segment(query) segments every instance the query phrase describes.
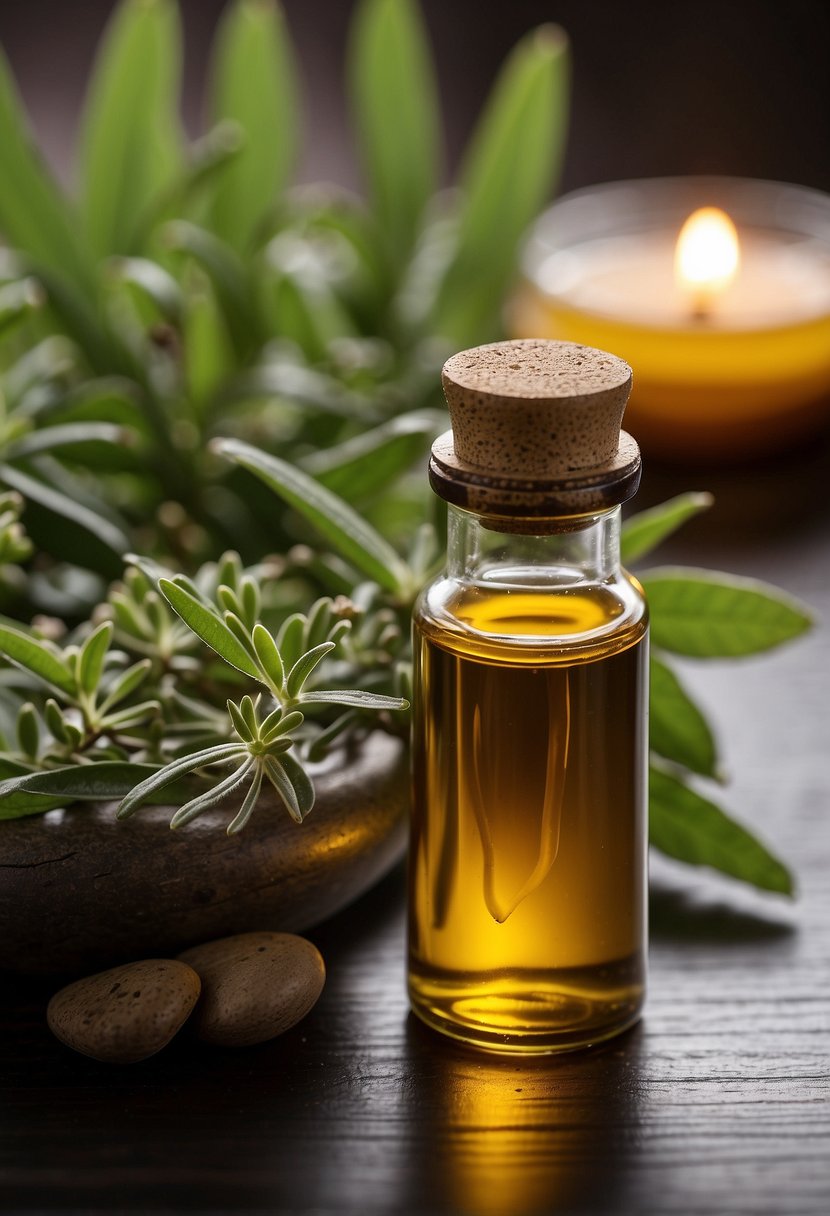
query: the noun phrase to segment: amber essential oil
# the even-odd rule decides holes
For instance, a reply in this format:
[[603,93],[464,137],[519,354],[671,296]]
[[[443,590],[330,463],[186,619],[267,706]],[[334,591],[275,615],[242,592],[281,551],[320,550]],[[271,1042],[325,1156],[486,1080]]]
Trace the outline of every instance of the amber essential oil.
[[548,1052],[589,1045],[619,1032],[637,1018],[645,988],[644,780],[647,647],[644,605],[635,592],[628,609],[603,588],[559,594],[467,586],[433,616],[427,595],[415,619],[414,791],[410,875],[410,999],[419,1017],[441,1031],[478,1046],[519,1053]]

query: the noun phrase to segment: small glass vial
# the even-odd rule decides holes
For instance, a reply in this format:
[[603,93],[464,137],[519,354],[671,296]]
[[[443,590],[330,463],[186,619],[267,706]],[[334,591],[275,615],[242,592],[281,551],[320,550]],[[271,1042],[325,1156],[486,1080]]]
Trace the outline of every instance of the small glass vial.
[[647,608],[640,585],[619,566],[620,504],[635,494],[640,478],[640,449],[619,426],[632,381],[628,364],[601,351],[565,342],[515,341],[460,352],[445,364],[443,381],[453,427],[432,446],[431,487],[449,503],[448,568],[422,592],[414,612],[414,784],[409,886],[409,993],[414,1012],[434,1029],[484,1049],[521,1054],[548,1053],[589,1046],[623,1031],[640,1016],[646,977],[646,912]]

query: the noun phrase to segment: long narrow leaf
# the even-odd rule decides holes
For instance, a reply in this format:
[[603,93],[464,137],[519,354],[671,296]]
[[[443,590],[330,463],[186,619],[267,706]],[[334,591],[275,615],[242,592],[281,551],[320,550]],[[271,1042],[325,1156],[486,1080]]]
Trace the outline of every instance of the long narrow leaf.
[[0,653],[16,665],[27,670],[52,687],[71,697],[75,695],[76,687],[74,678],[66,664],[49,642],[36,639],[10,626],[0,624]]
[[304,819],[312,809],[315,801],[315,792],[312,780],[301,764],[289,753],[285,753],[275,762],[281,766],[293,788],[300,815]]
[[280,762],[282,757],[266,756],[262,763],[265,774],[282,799],[292,818],[296,823],[301,823],[303,817],[295,790]]
[[413,0],[362,0],[354,19],[348,63],[349,87],[371,202],[396,261],[402,261],[412,248],[427,203],[436,188],[441,156],[440,124],[433,65],[419,8]]
[[113,631],[112,621],[105,621],[93,631],[84,643],[81,649],[78,661],[78,682],[84,693],[91,694],[96,690],[102,674],[104,661],[111,642]]
[[627,520],[623,526],[621,540],[621,554],[623,562],[629,563],[647,555],[689,519],[710,507],[714,500],[710,493],[690,492],[675,497],[655,507],[639,512]]
[[123,799],[116,816],[121,819],[128,817],[147,799],[179,778],[199,768],[221,763],[226,763],[233,759],[248,754],[244,744],[236,743],[228,743],[215,746],[183,757],[158,770],[134,787]]
[[289,696],[293,698],[299,694],[307,680],[324,657],[336,648],[333,642],[327,641],[316,646],[301,656],[291,669],[286,680],[286,690]]
[[399,417],[334,447],[316,452],[304,461],[304,468],[324,486],[350,503],[354,503],[378,494],[413,466],[414,462],[424,454],[430,441],[446,427],[446,418],[436,414],[407,414]]
[[58,798],[65,804],[77,801],[106,801],[124,797],[140,783],[150,778],[159,771],[155,765],[102,761],[97,763],[79,764],[49,771],[28,774],[5,781],[0,786],[0,804],[4,804],[7,797],[19,793]]
[[177,104],[181,59],[177,5],[171,0],[122,0],[108,27],[95,64],[81,126],[80,178],[85,229],[90,244],[99,255],[134,252],[140,221],[154,199],[163,193],[176,175],[180,161]]
[[789,895],[793,894],[793,880],[787,868],[759,841],[718,807],[663,771],[652,768],[650,775],[650,792],[649,811],[651,843],[661,851],[688,864],[709,866],[756,887]]
[[710,727],[703,714],[683,687],[674,672],[653,655],[650,666],[649,738],[651,748],[660,755],[705,776],[716,777],[717,757],[715,741]]
[[285,676],[284,667],[280,653],[272,636],[260,622],[253,627],[252,639],[256,652],[257,659],[263,671],[276,690],[282,689]]
[[152,665],[152,660],[144,658],[117,676],[114,682],[108,690],[104,700],[99,707],[102,714],[113,708],[138,688],[150,672]]
[[63,280],[66,288],[83,309],[84,294],[94,290],[94,274],[92,261],[79,236],[72,212],[43,163],[32,138],[26,116],[16,90],[6,59],[0,50],[0,233],[8,244],[26,254],[38,268],[48,267]]
[[219,616],[208,608],[186,588],[163,577],[159,582],[159,588],[174,610],[195,634],[222,658],[232,666],[255,679],[260,679],[260,674],[253,660],[241,643]]
[[164,228],[164,237],[169,248],[192,257],[208,275],[211,281],[231,339],[238,354],[243,356],[256,347],[261,328],[256,311],[252,304],[253,292],[246,265],[230,246],[211,232],[187,221],[173,221]]
[[[70,498],[58,489],[9,464],[0,466],[0,481],[21,493],[28,502],[36,504],[55,517],[64,525],[74,526],[82,532],[92,536],[113,557],[116,570],[121,568],[122,556],[129,545],[126,535],[108,519],[102,517],[83,504]],[[60,541],[55,556],[66,556],[60,552]]]
[[303,704],[319,703],[336,704],[358,708],[373,709],[406,710],[409,706],[407,699],[356,690],[313,690],[299,695],[298,701]]
[[13,445],[8,454],[10,458],[17,459],[25,458],[58,448],[95,443],[114,445],[124,443],[126,434],[123,428],[106,422],[79,422],[43,427],[24,436]]
[[269,0],[239,0],[227,7],[216,34],[211,74],[210,109],[213,120],[232,119],[244,134],[243,147],[216,182],[209,213],[209,224],[218,235],[241,252],[251,249],[264,218],[287,182],[295,160],[298,138],[298,103],[292,52],[281,9]]
[[355,567],[390,591],[401,592],[408,588],[409,578],[408,569],[386,540],[340,499],[306,474],[283,461],[240,441],[220,438],[211,445],[214,450],[260,477],[266,484],[300,513]]
[[180,808],[173,816],[169,826],[174,830],[187,824],[200,814],[220,802],[226,797],[244,781],[254,762],[253,758],[249,758],[233,773],[225,778],[210,790],[198,795]]
[[802,605],[776,588],[754,580],[692,568],[662,568],[650,572],[643,580],[651,611],[651,633],[654,644],[668,651],[696,658],[741,656],[766,651],[806,632],[814,622]]
[[252,781],[239,812],[227,827],[227,835],[234,835],[241,831],[246,825],[258,801],[261,790],[264,774],[263,766],[258,764]]
[[557,26],[543,26],[522,39],[506,61],[475,131],[458,179],[463,197],[456,254],[439,295],[435,316],[439,332],[460,345],[479,340],[498,322],[498,309],[514,270],[517,246],[530,223],[547,199],[559,174],[567,129],[568,91],[568,40]]
[[36,814],[41,814],[60,807],[66,804],[67,800],[61,797],[32,793],[25,791],[5,791],[4,786],[0,786],[0,822],[25,817]]

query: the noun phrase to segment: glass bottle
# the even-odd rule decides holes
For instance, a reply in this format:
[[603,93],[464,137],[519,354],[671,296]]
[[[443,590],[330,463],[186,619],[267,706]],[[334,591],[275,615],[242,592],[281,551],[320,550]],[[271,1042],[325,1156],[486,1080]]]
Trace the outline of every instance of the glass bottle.
[[620,504],[636,492],[640,474],[639,449],[619,427],[631,382],[630,368],[614,356],[566,342],[505,342],[460,353],[445,365],[443,380],[454,428],[435,441],[430,466],[431,485],[449,504],[447,569],[422,592],[414,613],[413,807],[409,887],[409,991],[413,1010],[430,1026],[473,1045],[500,1052],[547,1053],[588,1046],[622,1031],[637,1019],[645,993],[646,897],[647,608],[640,586],[619,565]]

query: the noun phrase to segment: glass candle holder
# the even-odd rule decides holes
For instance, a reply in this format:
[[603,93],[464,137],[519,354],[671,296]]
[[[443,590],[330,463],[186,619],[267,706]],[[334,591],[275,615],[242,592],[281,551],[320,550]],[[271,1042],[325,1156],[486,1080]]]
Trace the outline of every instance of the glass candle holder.
[[[677,458],[739,458],[773,450],[815,431],[830,414],[830,197],[815,190],[777,183],[717,177],[685,177],[621,182],[587,188],[563,197],[539,218],[525,247],[522,282],[508,309],[508,329],[514,337],[559,338],[615,352],[634,367],[634,386],[628,409],[629,425],[649,451]],[[685,246],[678,247],[679,236],[692,215],[701,221]],[[711,209],[724,213],[713,225]]]

